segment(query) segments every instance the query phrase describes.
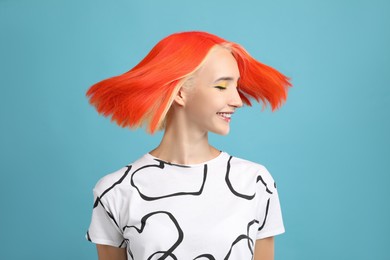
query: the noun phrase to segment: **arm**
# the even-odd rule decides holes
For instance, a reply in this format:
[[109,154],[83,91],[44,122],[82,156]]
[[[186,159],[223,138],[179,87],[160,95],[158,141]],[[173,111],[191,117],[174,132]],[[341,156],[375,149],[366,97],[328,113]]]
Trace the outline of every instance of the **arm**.
[[266,237],[268,238],[260,239],[256,240],[255,247],[254,256],[254,260],[274,260],[274,237]]
[[119,248],[111,246],[97,244],[96,247],[97,247],[98,257],[99,260],[127,260],[127,257],[126,248]]

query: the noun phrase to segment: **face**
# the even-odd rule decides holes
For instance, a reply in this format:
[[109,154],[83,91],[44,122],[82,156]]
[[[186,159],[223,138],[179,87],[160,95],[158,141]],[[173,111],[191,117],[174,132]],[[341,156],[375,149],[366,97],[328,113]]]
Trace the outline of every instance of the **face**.
[[186,114],[186,118],[191,128],[196,131],[210,131],[219,134],[224,135],[228,134],[230,129],[229,124],[235,109],[242,106],[242,101],[239,95],[237,87],[237,83],[240,76],[238,66],[236,61],[232,55],[228,50],[221,47],[217,47],[209,54],[204,63],[195,73],[191,83],[191,86],[183,90],[184,100],[184,104],[183,108]]

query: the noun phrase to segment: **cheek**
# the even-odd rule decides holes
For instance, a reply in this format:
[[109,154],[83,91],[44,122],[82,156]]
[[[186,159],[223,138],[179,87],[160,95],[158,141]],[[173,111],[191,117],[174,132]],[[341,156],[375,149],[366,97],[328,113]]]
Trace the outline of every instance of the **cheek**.
[[199,101],[200,102],[192,103],[191,106],[187,108],[189,113],[188,115],[192,121],[201,122],[202,122],[208,118],[208,119],[216,113],[215,110],[216,109],[212,107],[210,103],[204,101],[206,100],[203,99]]
[[207,89],[207,91],[198,91],[191,96],[188,100],[187,105],[187,109],[193,116],[198,117],[202,117],[215,115],[219,111],[223,110],[225,103],[222,95],[212,89]]
[[202,93],[194,93],[194,95],[190,97],[190,98],[187,103],[187,108],[191,110],[197,111],[202,110],[202,109],[210,104],[210,100],[208,100],[207,95],[205,95]]

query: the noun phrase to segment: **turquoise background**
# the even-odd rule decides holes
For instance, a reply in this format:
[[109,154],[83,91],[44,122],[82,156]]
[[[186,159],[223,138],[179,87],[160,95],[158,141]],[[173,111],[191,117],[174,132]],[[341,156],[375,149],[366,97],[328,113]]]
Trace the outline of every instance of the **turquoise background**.
[[86,100],[85,92],[93,83],[128,70],[138,62],[159,39],[173,32],[187,30],[205,30],[241,44],[256,58],[278,69],[292,78],[294,86],[289,93],[288,103],[277,112],[261,111],[261,105],[241,109],[233,118],[231,135],[224,137],[211,135],[211,143],[230,154],[265,164],[278,183],[287,233],[276,238],[276,259],[294,260],[365,259],[385,260],[390,258],[388,247],[390,228],[390,171],[390,87],[390,2],[385,0],[325,1],[309,0],[239,1],[119,0],[115,1],[89,0],[80,1],[72,0],[0,0],[0,82],[1,86],[0,171],[0,259],[96,259],[95,247],[83,238],[88,227],[93,203],[92,188],[100,177],[131,162],[158,145],[161,134],[149,136],[142,130],[133,131],[119,128],[108,119],[99,116]]

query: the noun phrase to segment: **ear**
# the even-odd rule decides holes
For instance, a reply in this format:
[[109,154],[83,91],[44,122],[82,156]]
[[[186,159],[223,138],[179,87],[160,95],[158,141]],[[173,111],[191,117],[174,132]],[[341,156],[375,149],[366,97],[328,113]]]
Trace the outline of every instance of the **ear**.
[[182,86],[177,93],[174,99],[174,101],[177,105],[182,106],[184,107],[185,105],[186,95],[185,91]]

